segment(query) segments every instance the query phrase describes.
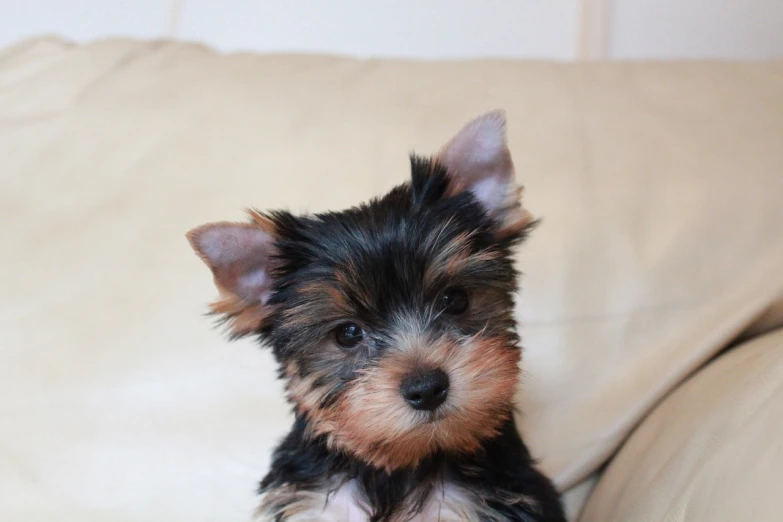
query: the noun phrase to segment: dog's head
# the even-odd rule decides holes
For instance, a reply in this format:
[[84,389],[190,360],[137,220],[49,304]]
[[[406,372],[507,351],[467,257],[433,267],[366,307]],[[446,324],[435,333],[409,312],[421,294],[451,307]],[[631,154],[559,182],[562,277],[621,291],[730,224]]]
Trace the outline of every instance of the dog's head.
[[413,467],[422,459],[436,453],[475,452],[483,440],[494,435],[511,414],[520,357],[512,311],[516,277],[509,251],[534,224],[530,214],[523,208],[505,135],[504,113],[491,112],[469,123],[432,159],[412,158],[412,179],[381,198],[344,211],[299,217],[286,212],[250,213],[249,223],[214,223],[197,228],[187,235],[195,250],[211,269],[222,298],[211,307],[227,321],[234,336],[257,334],[273,348],[297,413],[306,419],[310,437],[324,437],[330,446],[385,470]]

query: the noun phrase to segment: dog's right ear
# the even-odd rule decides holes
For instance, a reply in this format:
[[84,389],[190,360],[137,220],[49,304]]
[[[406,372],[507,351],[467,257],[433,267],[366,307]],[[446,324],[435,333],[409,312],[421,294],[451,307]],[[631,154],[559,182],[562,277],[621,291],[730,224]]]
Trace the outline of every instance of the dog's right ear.
[[213,273],[215,283],[222,297],[211,305],[212,311],[223,316],[229,325],[233,337],[239,337],[256,332],[266,325],[271,315],[269,300],[272,290],[272,266],[275,241],[271,224],[261,216],[253,216],[254,223],[234,223],[222,222],[203,225],[188,232],[187,237],[192,247]]

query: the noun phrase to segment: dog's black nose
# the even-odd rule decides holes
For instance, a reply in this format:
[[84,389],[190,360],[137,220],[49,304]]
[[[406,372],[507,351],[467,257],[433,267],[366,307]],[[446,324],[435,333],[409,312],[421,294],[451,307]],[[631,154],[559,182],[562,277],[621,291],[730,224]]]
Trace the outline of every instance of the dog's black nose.
[[439,369],[420,373],[414,373],[408,376],[402,381],[401,388],[401,392],[405,400],[416,410],[425,410],[430,411],[434,410],[446,400],[450,383],[448,375]]

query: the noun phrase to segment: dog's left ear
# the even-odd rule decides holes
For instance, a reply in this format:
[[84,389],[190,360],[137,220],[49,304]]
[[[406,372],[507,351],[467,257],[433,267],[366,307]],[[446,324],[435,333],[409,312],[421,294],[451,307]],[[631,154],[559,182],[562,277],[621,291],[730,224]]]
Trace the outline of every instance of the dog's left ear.
[[505,112],[498,110],[482,115],[465,125],[438,153],[436,160],[446,168],[451,178],[448,193],[452,195],[466,190],[470,191],[489,216],[499,223],[501,232],[505,235],[522,233],[533,221],[533,217],[521,204],[522,189],[516,182],[513,162],[507,145]]
[[273,256],[274,248],[273,226],[263,215],[251,213],[252,223],[232,223],[224,222],[208,224],[192,230],[186,235],[191,246],[213,273],[215,284],[220,292],[222,298],[211,305],[213,312],[222,316],[229,325],[233,338],[256,332],[268,323],[271,313],[269,302],[273,284]]

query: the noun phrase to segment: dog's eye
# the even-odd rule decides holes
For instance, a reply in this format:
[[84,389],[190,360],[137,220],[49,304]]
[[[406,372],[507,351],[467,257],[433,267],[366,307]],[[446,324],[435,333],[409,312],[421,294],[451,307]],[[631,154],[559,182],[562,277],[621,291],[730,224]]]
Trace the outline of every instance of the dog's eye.
[[361,327],[353,323],[345,323],[345,324],[338,326],[335,331],[335,339],[339,345],[345,348],[352,348],[359,344],[364,339],[364,332]]
[[457,288],[449,288],[443,295],[442,300],[445,313],[453,315],[458,315],[463,313],[467,310],[469,302],[467,294],[464,290]]

